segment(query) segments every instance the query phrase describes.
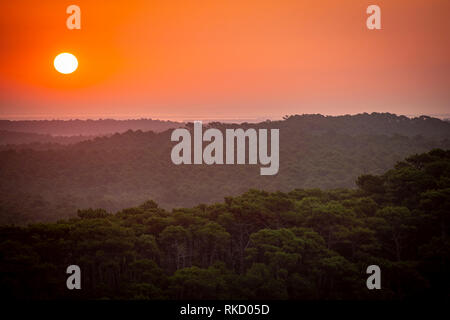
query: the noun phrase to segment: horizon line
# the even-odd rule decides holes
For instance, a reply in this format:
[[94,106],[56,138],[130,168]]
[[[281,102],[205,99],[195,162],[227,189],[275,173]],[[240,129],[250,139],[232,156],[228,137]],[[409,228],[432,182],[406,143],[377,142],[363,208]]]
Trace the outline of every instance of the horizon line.
[[[249,116],[237,117],[209,117],[201,116],[197,117],[193,116],[169,116],[147,115],[131,115],[119,114],[101,115],[95,114],[89,115],[77,114],[79,115],[72,114],[63,116],[49,115],[29,114],[27,115],[0,115],[0,121],[71,121],[78,120],[85,121],[90,120],[94,121],[103,120],[114,120],[118,121],[135,120],[147,120],[181,122],[181,123],[197,121],[212,122],[251,122],[277,121],[282,120],[284,116],[274,117],[276,116],[265,116],[253,117]],[[450,119],[450,113],[432,114],[401,114],[391,113],[400,116],[405,116],[409,118],[413,118],[423,116],[427,116],[443,120]],[[296,115],[310,115],[319,114],[327,117],[352,116],[367,113],[367,114],[378,113],[389,113],[391,112],[366,112],[339,114],[305,113],[299,114],[290,114],[287,116]]]

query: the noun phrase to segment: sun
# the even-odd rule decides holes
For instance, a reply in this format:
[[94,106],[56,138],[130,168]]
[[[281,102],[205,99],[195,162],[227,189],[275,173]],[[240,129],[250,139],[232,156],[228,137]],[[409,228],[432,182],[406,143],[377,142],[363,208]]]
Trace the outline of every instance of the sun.
[[63,74],[68,74],[72,73],[77,69],[78,65],[78,61],[76,57],[72,54],[70,53],[62,53],[58,55],[57,55],[54,60],[54,66],[57,71]]

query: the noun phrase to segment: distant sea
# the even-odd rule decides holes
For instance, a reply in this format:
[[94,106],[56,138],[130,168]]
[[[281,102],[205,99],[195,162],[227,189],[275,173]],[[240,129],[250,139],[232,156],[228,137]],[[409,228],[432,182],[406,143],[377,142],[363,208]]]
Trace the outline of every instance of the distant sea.
[[[211,122],[234,123],[241,123],[245,122],[252,123],[257,123],[269,120],[274,121],[283,119],[280,117],[269,116],[265,117],[220,117],[188,116],[153,115],[145,115],[103,114],[102,115],[96,114],[75,114],[60,116],[40,114],[28,114],[24,115],[0,115],[0,120],[9,120],[13,121],[28,120],[99,120],[103,119],[126,120],[149,119],[167,121],[185,122],[202,121],[206,123]],[[443,114],[407,114],[404,116],[411,118],[418,117],[424,115],[440,119],[446,121],[450,121],[450,113]],[[340,116],[338,115],[330,115],[333,116]]]

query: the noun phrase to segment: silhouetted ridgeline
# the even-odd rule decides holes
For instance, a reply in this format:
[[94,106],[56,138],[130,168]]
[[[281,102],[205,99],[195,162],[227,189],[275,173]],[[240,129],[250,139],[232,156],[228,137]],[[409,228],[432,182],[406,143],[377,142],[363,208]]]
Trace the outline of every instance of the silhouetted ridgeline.
[[4,150],[12,148],[17,149],[27,149],[25,148],[40,149],[50,148],[52,147],[57,148],[58,146],[54,144],[63,145],[72,144],[91,139],[95,138],[95,136],[82,135],[62,136],[54,136],[47,134],[41,134],[21,132],[9,131],[0,130],[0,150]]
[[[121,120],[103,119],[105,120],[30,120],[20,121],[0,120],[0,144],[14,144],[34,142],[41,142],[46,143],[51,142],[67,144],[69,140],[49,141],[49,135],[56,136],[92,136],[105,135],[133,130],[161,132],[166,130],[183,126],[184,123],[149,119]],[[288,123],[294,122],[297,126],[311,134],[333,131],[348,134],[398,134],[407,136],[420,135],[431,137],[449,137],[449,130],[448,122],[426,116],[412,118],[386,113],[375,113],[369,114],[365,113],[352,116],[348,115],[342,116],[302,115],[284,116]],[[287,126],[283,121],[272,121],[277,126]],[[33,137],[31,133],[43,135]],[[16,136],[12,132],[17,132]],[[12,131],[11,133],[4,131]]]
[[241,194],[252,188],[274,191],[287,191],[297,188],[354,188],[356,178],[363,173],[381,174],[407,155],[425,152],[435,148],[450,148],[450,123],[426,117],[410,119],[389,114],[364,114],[355,116],[325,117],[319,115],[293,116],[285,120],[255,124],[228,124],[212,123],[211,126],[222,129],[233,127],[280,128],[280,170],[276,176],[259,176],[259,165],[231,165],[226,166],[188,165],[175,166],[170,159],[171,148],[175,143],[170,142],[170,130],[159,133],[132,131],[73,144],[47,150],[20,149],[0,151],[0,223],[22,223],[31,221],[54,220],[59,218],[73,216],[78,208],[99,207],[112,211],[136,205],[150,198],[156,200],[163,208],[184,207],[219,201],[225,196]]
[[20,121],[0,120],[0,130],[28,133],[32,133],[56,135],[68,136],[75,135],[101,135],[124,132],[128,130],[138,130],[160,132],[172,128],[176,128],[184,124],[177,122],[147,119],[125,120],[101,119],[99,120],[28,120]]
[[421,135],[427,137],[431,137],[450,138],[450,124],[446,121],[426,116],[411,118],[388,113],[375,113],[369,114],[365,113],[352,116],[348,115],[335,117],[318,115],[296,115],[283,117],[289,122],[293,122],[307,132],[312,133],[338,132],[338,133],[355,135],[366,134],[379,134],[392,135],[396,134],[400,135],[409,136]]
[[[80,210],[77,217],[55,223],[37,224],[26,227],[0,226],[0,299],[7,299],[305,299],[349,299],[353,300],[380,299],[411,299],[415,301],[449,299],[450,241],[450,151],[434,150],[428,153],[409,157],[382,175],[363,175],[358,178],[358,188],[328,191],[296,189],[286,193],[251,190],[237,197],[227,197],[219,203],[166,211],[150,200],[112,215],[103,209]],[[81,290],[66,290],[66,267],[72,263],[81,267]],[[381,268],[381,290],[368,290],[366,286],[366,268],[373,263]]]

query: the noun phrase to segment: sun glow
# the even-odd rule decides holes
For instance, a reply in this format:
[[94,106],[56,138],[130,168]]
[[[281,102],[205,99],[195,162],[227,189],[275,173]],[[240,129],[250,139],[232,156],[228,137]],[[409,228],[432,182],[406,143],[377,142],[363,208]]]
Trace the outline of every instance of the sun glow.
[[63,74],[68,74],[72,73],[77,69],[78,65],[78,61],[76,57],[72,54],[68,53],[62,53],[58,55],[57,55],[54,60],[54,66],[57,71]]

